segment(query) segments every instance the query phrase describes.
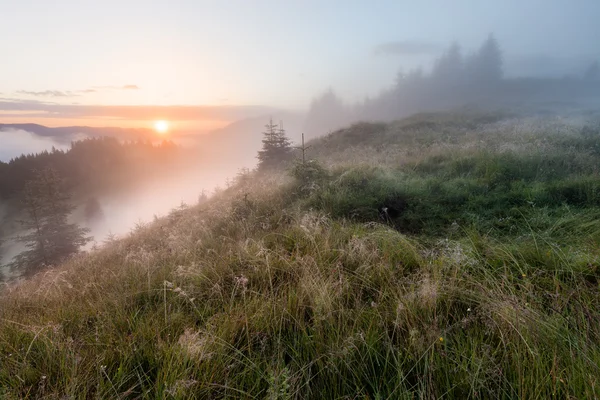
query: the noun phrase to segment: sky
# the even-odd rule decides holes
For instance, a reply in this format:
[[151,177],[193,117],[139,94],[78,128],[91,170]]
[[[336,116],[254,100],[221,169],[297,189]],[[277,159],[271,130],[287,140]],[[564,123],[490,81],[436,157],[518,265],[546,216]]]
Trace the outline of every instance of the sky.
[[373,96],[392,84],[399,69],[427,66],[453,41],[459,42],[466,52],[474,49],[493,31],[505,53],[506,73],[515,75],[534,72],[553,74],[575,73],[600,54],[600,0],[422,0],[361,1],[347,0],[235,0],[225,1],[183,0],[156,1],[152,0],[0,0],[0,52],[3,56],[0,85],[0,122],[36,122],[51,126],[69,125],[146,126],[157,119],[171,119],[172,123],[201,129],[221,126],[236,119],[253,117],[272,107],[293,110],[306,110],[312,98],[331,87],[346,101],[358,101],[369,95]]

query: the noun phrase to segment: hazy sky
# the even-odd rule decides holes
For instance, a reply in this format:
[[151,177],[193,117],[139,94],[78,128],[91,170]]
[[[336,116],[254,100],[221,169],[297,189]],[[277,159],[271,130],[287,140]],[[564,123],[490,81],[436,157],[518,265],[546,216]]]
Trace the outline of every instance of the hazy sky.
[[[600,0],[482,0],[392,1],[256,0],[222,1],[180,0],[159,1],[147,0],[0,0],[0,52],[3,56],[0,102],[49,102],[67,105],[264,105],[288,108],[305,108],[313,96],[331,86],[346,100],[358,100],[368,94],[373,95],[391,84],[398,69],[427,63],[453,40],[460,42],[467,51],[476,47],[490,32],[494,32],[505,52],[508,74],[539,68],[549,73],[577,72],[578,63],[600,56]],[[5,119],[26,119],[31,110],[3,111]]]

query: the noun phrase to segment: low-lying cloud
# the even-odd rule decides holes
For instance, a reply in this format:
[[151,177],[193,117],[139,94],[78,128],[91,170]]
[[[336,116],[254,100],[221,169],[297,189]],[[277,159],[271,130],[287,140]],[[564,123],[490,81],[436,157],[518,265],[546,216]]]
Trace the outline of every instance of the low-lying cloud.
[[582,74],[585,68],[591,64],[595,58],[593,55],[587,56],[564,56],[548,54],[541,54],[525,54],[510,56],[506,57],[505,64],[506,73],[510,76],[525,76],[548,77],[576,76]]
[[441,45],[431,42],[412,40],[402,40],[398,41],[392,41],[380,44],[374,48],[374,55],[433,55],[438,54],[442,49]]
[[69,148],[67,144],[58,142],[49,137],[42,137],[30,132],[23,130],[8,129],[6,130],[0,130],[0,143],[2,144],[0,147],[0,161],[6,162],[13,158],[23,154],[38,153],[45,150],[49,150],[53,147],[60,149],[64,149]]

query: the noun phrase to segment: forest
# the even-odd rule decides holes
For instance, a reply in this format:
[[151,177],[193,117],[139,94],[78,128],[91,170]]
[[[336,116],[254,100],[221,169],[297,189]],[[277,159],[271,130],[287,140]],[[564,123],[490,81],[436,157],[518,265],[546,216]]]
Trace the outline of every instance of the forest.
[[551,77],[527,76],[507,76],[504,64],[505,55],[500,44],[494,35],[490,34],[476,51],[465,54],[459,43],[453,43],[435,60],[430,68],[400,69],[393,85],[376,96],[366,97],[363,101],[355,103],[345,102],[331,89],[316,97],[311,104],[307,115],[306,128],[308,132],[327,132],[357,121],[391,121],[420,112],[462,109],[475,109],[492,111],[499,109],[516,112],[526,109],[528,113],[546,113],[598,106],[600,102],[600,66],[597,60],[581,66],[580,74]]
[[[113,196],[133,191],[139,185],[161,179],[189,167],[188,163],[193,162],[191,154],[166,139],[157,145],[147,141],[122,141],[113,137],[99,137],[72,142],[68,150],[53,149],[34,154],[21,155],[7,162],[0,162],[0,243],[5,241],[32,242],[26,238],[32,229],[39,228],[38,223],[47,219],[47,232],[41,236],[57,239],[56,235],[69,237],[68,231],[54,231],[59,225],[65,228],[79,229],[73,220],[73,211],[80,210],[78,223],[88,225],[105,216],[98,198],[109,195]],[[37,272],[38,268],[30,268],[25,264],[38,265],[55,265],[57,261],[77,252],[80,246],[88,242],[92,238],[82,239],[86,235],[80,234],[68,240],[80,244],[61,252],[62,256],[41,263],[39,259],[14,261],[21,265],[16,270]],[[63,209],[56,209],[59,204]]]
[[172,142],[166,140],[156,146],[149,141],[123,142],[117,138],[101,137],[72,142],[70,149],[65,151],[54,149],[35,154],[24,154],[7,162],[0,162],[0,199],[7,200],[22,200],[25,184],[33,178],[35,171],[51,167],[65,180],[65,190],[71,190],[78,189],[85,193],[100,193],[106,190],[114,190],[136,179],[141,179],[158,173],[166,166],[174,164],[177,159],[177,146]]

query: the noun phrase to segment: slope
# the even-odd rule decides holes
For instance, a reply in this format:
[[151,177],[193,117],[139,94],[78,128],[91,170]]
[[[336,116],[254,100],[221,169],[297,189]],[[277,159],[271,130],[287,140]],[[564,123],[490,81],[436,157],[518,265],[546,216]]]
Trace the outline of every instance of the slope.
[[312,142],[311,155],[321,161],[293,167],[290,174],[240,174],[232,186],[198,206],[174,210],[168,217],[138,227],[126,238],[112,242],[24,282],[7,285],[0,298],[0,394],[5,398],[472,398],[592,398],[599,396],[600,334],[599,255],[600,233],[599,180],[600,130],[591,116],[516,118],[504,116],[438,114],[417,116],[390,124],[358,124]]

